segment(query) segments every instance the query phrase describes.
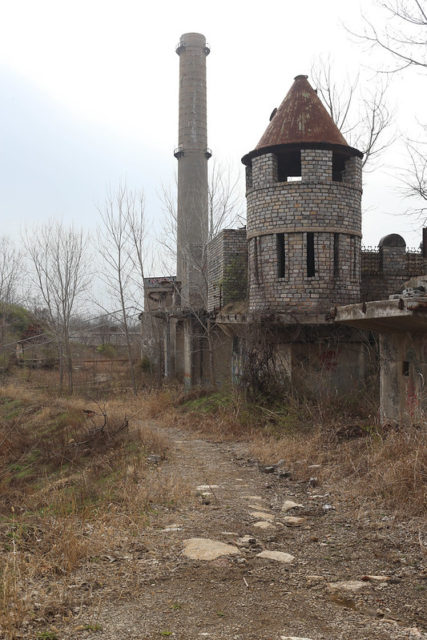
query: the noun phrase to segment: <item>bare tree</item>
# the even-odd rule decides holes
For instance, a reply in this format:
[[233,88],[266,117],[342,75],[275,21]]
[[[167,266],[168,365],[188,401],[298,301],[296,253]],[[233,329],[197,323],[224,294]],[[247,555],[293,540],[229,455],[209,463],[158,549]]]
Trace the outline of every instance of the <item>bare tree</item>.
[[364,18],[365,27],[362,33],[351,33],[369,44],[375,49],[383,51],[393,63],[391,67],[382,71],[388,73],[395,73],[411,67],[427,67],[427,6],[425,0],[381,0],[379,5],[384,11],[384,18],[379,28],[369,18]]
[[[211,241],[223,228],[234,227],[243,221],[243,197],[239,190],[240,176],[233,173],[231,169],[214,161],[210,168],[208,179],[208,235],[207,242]],[[213,333],[215,326],[210,314],[206,311],[208,304],[207,244],[202,249],[197,257],[190,247],[184,244],[181,248],[182,253],[186,254],[188,263],[200,275],[198,289],[195,296],[200,304],[189,302],[192,315],[206,339],[208,355],[210,383],[213,387],[215,383],[214,360],[214,338]],[[161,238],[159,242],[163,249],[165,263],[164,267],[168,270],[175,269],[177,250],[177,224],[176,189],[163,188],[161,198],[165,215]]]
[[[407,210],[407,213],[414,216],[420,220],[422,224],[425,224],[427,213],[427,143],[423,142],[407,141],[407,149],[410,161],[409,167],[404,169],[402,179],[405,186],[403,194],[418,201],[416,206]],[[425,126],[424,128],[424,136],[425,134]]]
[[240,181],[240,175],[237,173],[233,173],[230,167],[226,167],[214,160],[209,168],[208,191],[209,225],[208,240],[213,239],[223,228],[236,226],[243,218],[243,213],[242,194],[239,189]]
[[[239,191],[240,175],[233,172],[231,168],[214,161],[209,169],[208,184],[208,217],[209,221],[208,234],[208,241],[214,238],[222,229],[235,226],[244,221],[243,194]],[[175,268],[177,235],[177,186],[175,181],[174,188],[163,186],[160,195],[164,216],[161,237],[158,241],[164,250],[164,257],[168,268]]]
[[[379,4],[383,11],[384,18],[378,28],[368,17],[364,17],[365,28],[362,33],[353,34],[372,48],[385,54],[385,59],[392,63],[379,71],[386,74],[396,74],[410,68],[427,69],[427,5],[426,0],[383,0]],[[427,156],[426,142],[427,124],[421,124],[422,133],[419,140],[405,139],[409,158],[408,166],[403,169],[404,195],[421,200],[421,204],[407,210],[407,214],[416,215],[424,223],[427,212]]]
[[37,288],[45,311],[44,316],[57,344],[60,364],[60,387],[63,388],[64,369],[68,378],[68,392],[73,393],[73,371],[70,338],[71,321],[80,297],[87,289],[89,282],[87,255],[87,241],[82,231],[77,231],[71,227],[65,227],[61,222],[51,221],[25,234],[24,241],[31,265],[30,277]]
[[0,301],[7,303],[15,302],[17,295],[17,291],[19,280],[22,276],[22,254],[15,246],[10,238],[4,236],[0,238]]
[[22,256],[21,252],[17,250],[10,238],[4,236],[0,238],[0,303],[1,323],[0,327],[1,335],[1,342],[3,343],[5,338],[6,324],[6,311],[8,306],[16,301],[19,282],[22,276]]
[[145,211],[143,194],[130,191],[125,185],[120,185],[114,194],[110,193],[106,198],[103,209],[99,211],[101,218],[101,225],[99,231],[99,251],[104,263],[103,278],[112,297],[118,300],[120,307],[121,322],[125,337],[131,381],[134,395],[137,390],[130,326],[129,309],[131,302],[138,298],[140,304],[143,297],[145,227],[144,220]]
[[364,155],[362,163],[363,167],[371,166],[375,160],[393,141],[394,136],[391,131],[392,115],[387,103],[387,82],[376,76],[373,89],[365,89],[371,86],[373,82],[362,82],[359,74],[352,78],[346,77],[338,81],[334,77],[330,58],[319,57],[313,65],[311,71],[311,76],[319,95],[329,112],[332,118],[350,145],[362,151]]

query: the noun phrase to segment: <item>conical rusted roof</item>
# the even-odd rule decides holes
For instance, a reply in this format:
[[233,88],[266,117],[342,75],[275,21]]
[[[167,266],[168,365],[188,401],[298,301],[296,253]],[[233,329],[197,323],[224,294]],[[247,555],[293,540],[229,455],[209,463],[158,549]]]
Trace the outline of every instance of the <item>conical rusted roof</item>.
[[349,146],[319,98],[316,92],[309,83],[306,75],[297,75],[293,84],[271,121],[255,149],[258,150],[262,148],[285,144],[317,143]]

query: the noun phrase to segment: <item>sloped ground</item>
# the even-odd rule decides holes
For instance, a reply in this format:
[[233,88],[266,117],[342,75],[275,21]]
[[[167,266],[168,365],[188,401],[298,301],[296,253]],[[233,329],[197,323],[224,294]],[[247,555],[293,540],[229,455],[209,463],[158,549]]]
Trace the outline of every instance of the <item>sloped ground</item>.
[[[204,638],[215,640],[273,640],[290,637],[318,640],[346,640],[427,638],[427,573],[422,563],[425,556],[421,519],[395,520],[392,514],[378,510],[374,503],[356,501],[341,493],[339,485],[313,485],[262,471],[256,462],[249,460],[245,444],[215,443],[178,429],[157,427],[170,439],[170,454],[165,461],[151,459],[155,473],[170,475],[193,492],[178,508],[152,510],[146,525],[135,535],[124,537],[101,556],[94,556],[75,573],[73,584],[66,586],[73,595],[71,608],[28,624],[23,636],[28,638],[149,640],[166,637],[190,640]],[[184,552],[188,540],[193,538],[211,539],[235,547],[233,554],[210,560],[188,558]],[[264,550],[285,552],[295,557],[290,564],[259,556]],[[286,499],[302,505],[285,512],[282,508]],[[288,517],[304,518],[300,521],[285,521]]]

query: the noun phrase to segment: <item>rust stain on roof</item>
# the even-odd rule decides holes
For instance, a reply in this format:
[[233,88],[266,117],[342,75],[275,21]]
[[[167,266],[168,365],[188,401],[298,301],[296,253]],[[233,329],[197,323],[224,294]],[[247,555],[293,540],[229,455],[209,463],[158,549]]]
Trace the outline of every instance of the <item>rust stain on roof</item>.
[[272,118],[257,146],[256,150],[268,147],[285,144],[312,143],[322,143],[349,146],[319,98],[316,92],[309,83],[306,75],[297,75],[288,93]]

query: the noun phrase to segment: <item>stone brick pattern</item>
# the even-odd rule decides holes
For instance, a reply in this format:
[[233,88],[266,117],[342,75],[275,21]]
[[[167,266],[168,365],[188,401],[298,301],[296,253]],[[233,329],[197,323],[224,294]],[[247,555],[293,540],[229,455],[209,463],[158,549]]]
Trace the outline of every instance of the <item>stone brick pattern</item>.
[[264,190],[266,186],[277,182],[277,159],[276,155],[270,153],[263,155],[254,158],[252,162],[252,171],[250,172],[252,185],[253,190],[260,189]]
[[208,262],[208,311],[218,310],[229,304],[247,299],[247,249],[246,228],[240,229],[224,229],[208,244],[207,252]]
[[345,169],[343,173],[342,179],[345,184],[353,185],[356,188],[360,188],[362,184],[362,160],[355,156],[348,158],[345,164]]
[[250,311],[295,311],[295,313],[328,312],[334,304],[348,304],[359,301],[360,265],[360,237],[341,233],[339,237],[341,266],[338,275],[334,275],[334,235],[329,233],[316,233],[314,237],[315,261],[315,276],[307,278],[307,250],[306,233],[285,234],[285,276],[281,278],[277,277],[277,245],[276,236],[272,234],[256,237],[249,240],[249,273]]
[[[327,312],[333,304],[349,304],[360,300],[361,176],[361,160],[355,157],[347,160],[342,182],[332,180],[333,151],[314,149],[302,149],[301,154],[301,181],[277,182],[277,162],[273,153],[252,158],[252,188],[247,184],[247,218],[249,281],[249,311],[289,311],[313,313]],[[278,278],[277,234],[284,233],[285,276]],[[314,233],[314,275],[309,278],[307,267],[307,233]]]
[[361,301],[369,301],[385,299],[392,295],[400,292],[404,287],[405,282],[410,278],[418,275],[427,274],[427,261],[420,252],[408,251],[404,248],[396,247],[384,247],[374,251],[361,251]]
[[[253,159],[253,187],[247,190],[247,223],[248,237],[271,232],[292,232],[302,228],[309,230],[331,229],[332,231],[361,234],[361,182],[357,188],[349,182],[332,182],[332,170],[321,169],[329,178],[322,180],[304,181],[304,161],[302,165],[302,182],[277,182],[274,171],[274,163],[270,162],[271,153]],[[332,152],[321,150],[320,154],[328,154]],[[327,167],[332,167],[328,158]],[[265,182],[260,181],[260,176]]]
[[302,181],[305,182],[328,182],[332,180],[332,151],[311,149],[301,149],[301,159]]

